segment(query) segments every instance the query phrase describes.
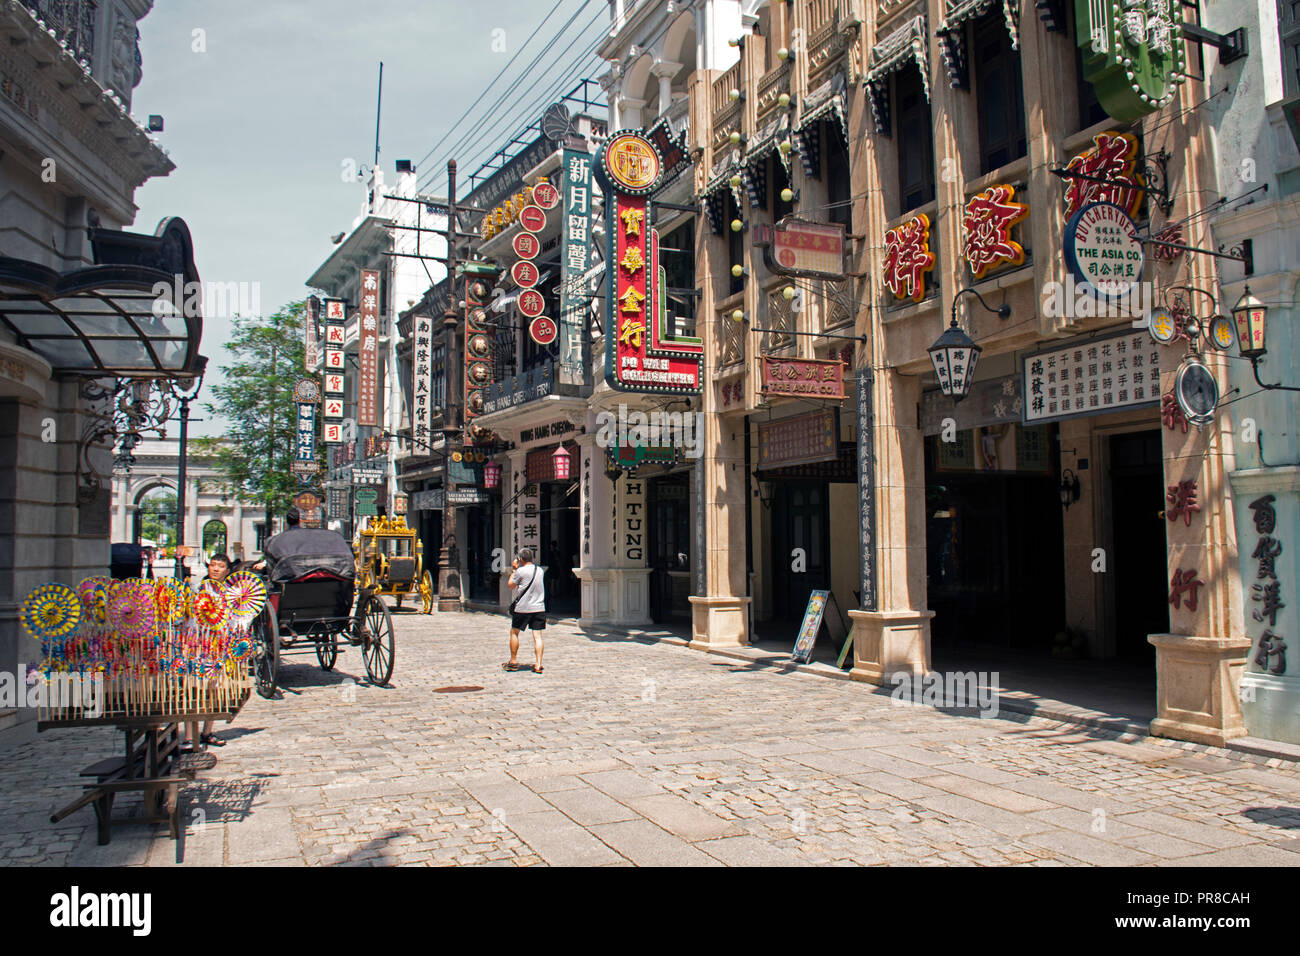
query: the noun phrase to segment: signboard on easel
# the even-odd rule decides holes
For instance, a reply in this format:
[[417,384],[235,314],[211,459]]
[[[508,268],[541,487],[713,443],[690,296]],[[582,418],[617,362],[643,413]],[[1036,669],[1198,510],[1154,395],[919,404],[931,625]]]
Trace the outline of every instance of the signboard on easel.
[[[812,590],[810,596],[792,654],[792,661],[803,663],[809,663],[818,634],[824,621],[832,642],[838,642],[846,636],[842,618],[833,593],[829,590]],[[825,616],[828,606],[834,611],[831,615]],[[840,658],[841,666],[845,655],[841,654]]]

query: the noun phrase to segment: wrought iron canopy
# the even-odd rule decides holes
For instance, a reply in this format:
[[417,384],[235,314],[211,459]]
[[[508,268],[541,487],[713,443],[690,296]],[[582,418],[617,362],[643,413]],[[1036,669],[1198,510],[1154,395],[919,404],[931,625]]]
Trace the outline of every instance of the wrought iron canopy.
[[193,258],[190,234],[182,219],[164,219],[154,236],[101,229],[89,230],[96,265],[61,273],[28,260],[0,257],[0,324],[14,336],[18,344],[48,360],[55,374],[86,377],[179,378],[196,376],[201,370],[199,351],[202,328],[201,289]]

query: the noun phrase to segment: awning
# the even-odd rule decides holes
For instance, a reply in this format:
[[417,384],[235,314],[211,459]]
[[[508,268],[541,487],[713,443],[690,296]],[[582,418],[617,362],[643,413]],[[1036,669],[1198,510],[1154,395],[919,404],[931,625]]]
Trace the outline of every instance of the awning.
[[798,127],[799,132],[808,129],[814,123],[832,114],[836,117],[842,130],[847,138],[847,127],[844,112],[844,99],[845,79],[843,73],[838,73],[803,99]]
[[138,378],[174,378],[200,374],[203,363],[199,351],[202,328],[202,295],[193,261],[189,232],[182,220],[172,218],[161,223],[155,236],[91,229],[96,265],[61,273],[34,262],[0,256],[0,326],[10,331],[19,345],[45,358],[56,375],[119,376]]
[[927,21],[925,14],[919,14],[901,25],[872,48],[870,58],[871,65],[864,79],[870,93],[869,100],[876,132],[887,135],[890,127],[888,81],[890,74],[904,67],[909,59],[914,59],[920,73],[925,97],[930,101],[928,55]]
[[[997,0],[944,0],[944,19],[936,31],[949,76],[950,87],[966,90],[969,86],[969,59],[966,47],[966,32],[964,25],[967,21],[983,15]],[[1012,49],[1018,51],[1019,0],[1001,0],[1003,15],[1010,39]]]

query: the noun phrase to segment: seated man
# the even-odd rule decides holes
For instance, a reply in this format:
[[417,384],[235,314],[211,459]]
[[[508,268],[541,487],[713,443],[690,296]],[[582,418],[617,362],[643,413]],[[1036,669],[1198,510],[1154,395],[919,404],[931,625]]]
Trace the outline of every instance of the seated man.
[[[345,538],[337,532],[321,529],[299,528],[300,511],[292,505],[285,513],[286,530],[270,538],[265,547],[263,560],[253,565],[255,571],[270,567],[269,581],[273,587],[315,571],[325,571],[345,578],[349,583],[346,594],[348,608],[351,607],[352,589],[351,584],[355,579],[355,564],[352,550]],[[340,609],[341,614],[347,613],[347,609]]]

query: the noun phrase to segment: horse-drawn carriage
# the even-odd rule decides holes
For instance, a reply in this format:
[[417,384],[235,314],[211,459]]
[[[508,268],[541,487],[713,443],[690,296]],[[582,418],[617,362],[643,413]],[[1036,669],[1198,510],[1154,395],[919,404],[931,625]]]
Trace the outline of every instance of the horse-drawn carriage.
[[268,596],[267,604],[254,623],[252,630],[256,646],[256,687],[263,697],[272,697],[277,686],[282,638],[289,648],[299,641],[313,642],[319,666],[328,671],[334,667],[342,640],[361,648],[367,676],[371,684],[384,685],[390,679],[394,664],[395,649],[391,617],[386,603],[371,587],[357,586],[345,576],[327,571],[316,570],[285,582]]
[[423,547],[416,530],[406,525],[404,517],[399,515],[392,518],[381,516],[372,519],[358,534],[354,547],[358,587],[371,589],[376,594],[394,597],[399,610],[406,596],[418,594],[424,614],[432,613],[435,597],[433,576],[423,563]]

